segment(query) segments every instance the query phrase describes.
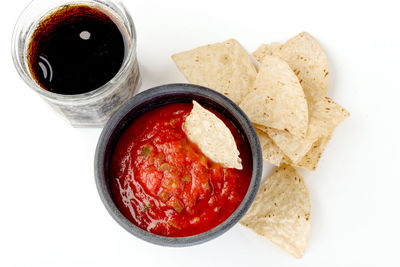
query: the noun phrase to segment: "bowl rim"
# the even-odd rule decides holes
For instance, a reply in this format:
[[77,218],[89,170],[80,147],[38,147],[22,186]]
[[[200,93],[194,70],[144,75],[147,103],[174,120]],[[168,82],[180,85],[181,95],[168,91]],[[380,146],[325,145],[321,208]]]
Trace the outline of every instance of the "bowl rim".
[[[211,89],[197,85],[180,83],[157,86],[146,90],[138,94],[130,99],[113,114],[104,127],[98,141],[95,154],[94,169],[96,186],[101,199],[106,209],[113,218],[128,232],[141,239],[157,245],[176,247],[189,246],[199,244],[215,238],[223,234],[237,223],[250,207],[260,186],[263,165],[261,148],[258,137],[254,128],[247,116],[238,106],[225,96]],[[132,223],[120,212],[113,199],[109,189],[105,170],[106,150],[116,131],[122,133],[131,122],[125,125],[121,126],[127,120],[130,111],[150,101],[159,101],[166,97],[180,96],[195,97],[209,100],[217,104],[223,109],[233,116],[238,123],[233,122],[248,143],[252,157],[253,166],[251,180],[246,194],[241,203],[231,215],[224,221],[215,227],[205,232],[196,235],[183,237],[171,237],[154,234],[140,228]],[[146,112],[169,103],[165,103],[157,106],[151,107]],[[118,127],[124,128],[119,130]]]

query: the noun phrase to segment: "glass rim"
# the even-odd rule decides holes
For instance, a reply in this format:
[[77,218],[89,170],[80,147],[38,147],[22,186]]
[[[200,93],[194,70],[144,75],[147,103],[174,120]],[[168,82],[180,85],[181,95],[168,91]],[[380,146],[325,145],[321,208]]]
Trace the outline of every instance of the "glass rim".
[[[136,60],[136,32],[133,20],[123,3],[119,1],[107,0],[117,5],[123,13],[124,17],[121,17],[119,14],[115,15],[116,12],[110,8],[103,8],[107,11],[111,11],[115,17],[122,19],[124,24],[123,27],[128,26],[127,35],[130,46],[127,50],[127,54],[119,70],[108,82],[97,88],[88,92],[79,94],[68,95],[51,92],[41,87],[34,79],[28,68],[28,74],[22,65],[26,62],[21,62],[19,47],[19,38],[22,31],[21,26],[27,14],[30,12],[33,5],[37,0],[32,0],[20,14],[14,27],[11,42],[11,50],[13,62],[18,73],[28,86],[46,98],[55,101],[81,101],[90,100],[108,91],[109,88],[116,84],[116,83],[127,71],[132,61]],[[91,3],[90,0],[81,0],[77,1],[65,1],[65,4],[86,4]],[[61,4],[52,9],[48,10],[48,13],[44,13],[43,16],[62,6]],[[106,6],[101,2],[95,2],[102,6]],[[26,60],[25,55],[23,55],[24,60]]]

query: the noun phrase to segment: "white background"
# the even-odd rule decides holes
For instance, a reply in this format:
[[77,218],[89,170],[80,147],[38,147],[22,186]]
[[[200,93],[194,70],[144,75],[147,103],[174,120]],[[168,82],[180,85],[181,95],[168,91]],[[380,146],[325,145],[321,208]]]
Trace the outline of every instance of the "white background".
[[[171,60],[171,54],[209,43],[235,38],[251,53],[261,44],[276,41],[283,42],[301,31],[308,31],[319,40],[328,55],[330,79],[329,96],[351,112],[351,117],[338,127],[315,172],[301,171],[310,191],[312,206],[312,231],[308,247],[302,260],[296,259],[269,242],[238,224],[222,236],[205,244],[187,248],[169,248],[152,245],[138,239],[123,230],[107,213],[97,194],[93,174],[93,155],[101,129],[74,129],[58,117],[19,77],[12,63],[10,52],[10,41],[14,22],[29,0],[3,1],[0,19],[1,34],[0,51],[1,94],[0,107],[1,124],[0,145],[0,266],[190,266],[400,266],[399,250],[400,246],[400,125],[400,16],[396,1],[285,1],[279,0],[257,1],[148,1],[124,1],[136,24],[138,36],[138,53],[143,81],[141,90],[166,83],[185,81]],[[273,168],[268,163],[267,173]]]

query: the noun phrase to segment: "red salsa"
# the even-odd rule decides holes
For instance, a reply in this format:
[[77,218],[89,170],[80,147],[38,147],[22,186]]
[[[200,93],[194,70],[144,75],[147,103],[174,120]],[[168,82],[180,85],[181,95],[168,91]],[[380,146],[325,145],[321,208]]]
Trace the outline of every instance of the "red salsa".
[[227,119],[221,115],[211,110],[216,115],[224,122],[231,131],[235,139],[242,160],[243,170],[227,168],[210,160],[201,152],[197,146],[189,141],[183,129],[183,125],[192,108],[192,104],[186,103],[180,103],[163,106],[145,114],[134,121],[121,136],[112,155],[110,173],[110,183],[113,197],[120,211],[133,223],[146,231],[165,236],[176,237],[189,236],[201,233],[211,229],[224,221],[232,214],[242,201],[247,191],[251,179],[252,169],[252,161],[249,149],[237,128]]

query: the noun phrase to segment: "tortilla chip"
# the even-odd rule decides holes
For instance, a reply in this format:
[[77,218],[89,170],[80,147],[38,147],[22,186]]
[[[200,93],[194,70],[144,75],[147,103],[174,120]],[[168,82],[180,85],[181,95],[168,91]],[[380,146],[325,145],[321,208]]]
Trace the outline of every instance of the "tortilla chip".
[[277,45],[263,45],[255,51],[257,61],[262,62],[263,58],[263,55],[266,55],[272,51],[273,55],[278,56],[288,63],[291,68],[296,74],[304,90],[306,97],[309,102],[313,102],[317,101],[322,97],[326,96],[328,89],[328,63],[327,58],[322,48],[316,40],[307,32],[303,32],[294,37],[277,49]]
[[231,39],[221,43],[217,43],[199,47],[195,49],[177,54],[173,55],[172,59],[188,81],[192,83],[210,88],[217,91],[231,99],[234,103],[239,104],[246,95],[250,92],[257,74],[257,71],[250,57],[240,44],[235,39]]
[[329,98],[327,97],[323,97],[318,101],[314,103],[309,105],[309,112],[310,116],[309,123],[309,129],[310,135],[319,137],[331,135],[335,128],[349,116],[349,112]]
[[244,226],[248,227],[257,233],[263,236],[297,258],[302,257],[308,242],[311,229],[310,217],[311,207],[309,193],[307,188],[302,178],[293,167],[287,165],[283,165],[275,171],[273,175],[267,178],[260,187],[259,191],[252,205],[240,222]]
[[263,132],[257,129],[256,130],[259,139],[262,150],[263,160],[267,161],[279,167],[284,157],[284,153],[280,150],[278,146],[276,146],[266,133]]
[[306,136],[302,139],[287,132],[275,129],[269,127],[265,127],[255,124],[255,127],[267,133],[268,135],[290,160],[290,165],[296,166],[300,163],[312,146],[319,138],[329,136],[333,133],[334,129],[345,119],[349,116],[349,113],[343,108],[328,97],[323,97],[317,103],[310,104],[309,119],[309,127]]
[[330,135],[328,136],[320,137],[312,146],[311,148],[300,161],[296,164],[293,163],[289,158],[285,157],[283,158],[283,162],[284,162],[290,165],[303,168],[308,170],[313,171],[315,170],[317,166],[322,154],[326,147],[331,137]]
[[277,56],[279,57],[280,50],[282,46],[283,45],[277,42],[274,42],[268,45],[264,44],[263,44],[255,51],[252,54],[253,56],[257,61],[261,63],[265,55]]
[[303,90],[296,76],[287,63],[277,57],[266,55],[262,62],[254,85],[255,89],[248,95],[244,98],[240,106],[248,116],[252,122],[264,126],[287,131],[292,134],[301,138],[305,136],[308,126],[308,109],[307,104]]
[[310,149],[312,145],[318,138],[312,136],[307,133],[306,137],[302,139],[291,134],[287,132],[271,128],[267,128],[266,131],[269,136],[278,147],[282,150],[284,154],[290,158],[293,163],[297,163],[301,161],[301,160]]
[[230,168],[242,169],[241,161],[234,137],[228,127],[214,114],[204,108],[195,101],[193,101],[193,108],[186,120],[184,124],[184,129],[190,141],[196,144],[203,153],[210,159],[215,162],[220,163],[225,167]]
[[270,127],[268,127],[254,123],[253,122],[253,126],[257,129],[255,130],[259,130],[264,133],[267,134],[267,132],[269,128]]

